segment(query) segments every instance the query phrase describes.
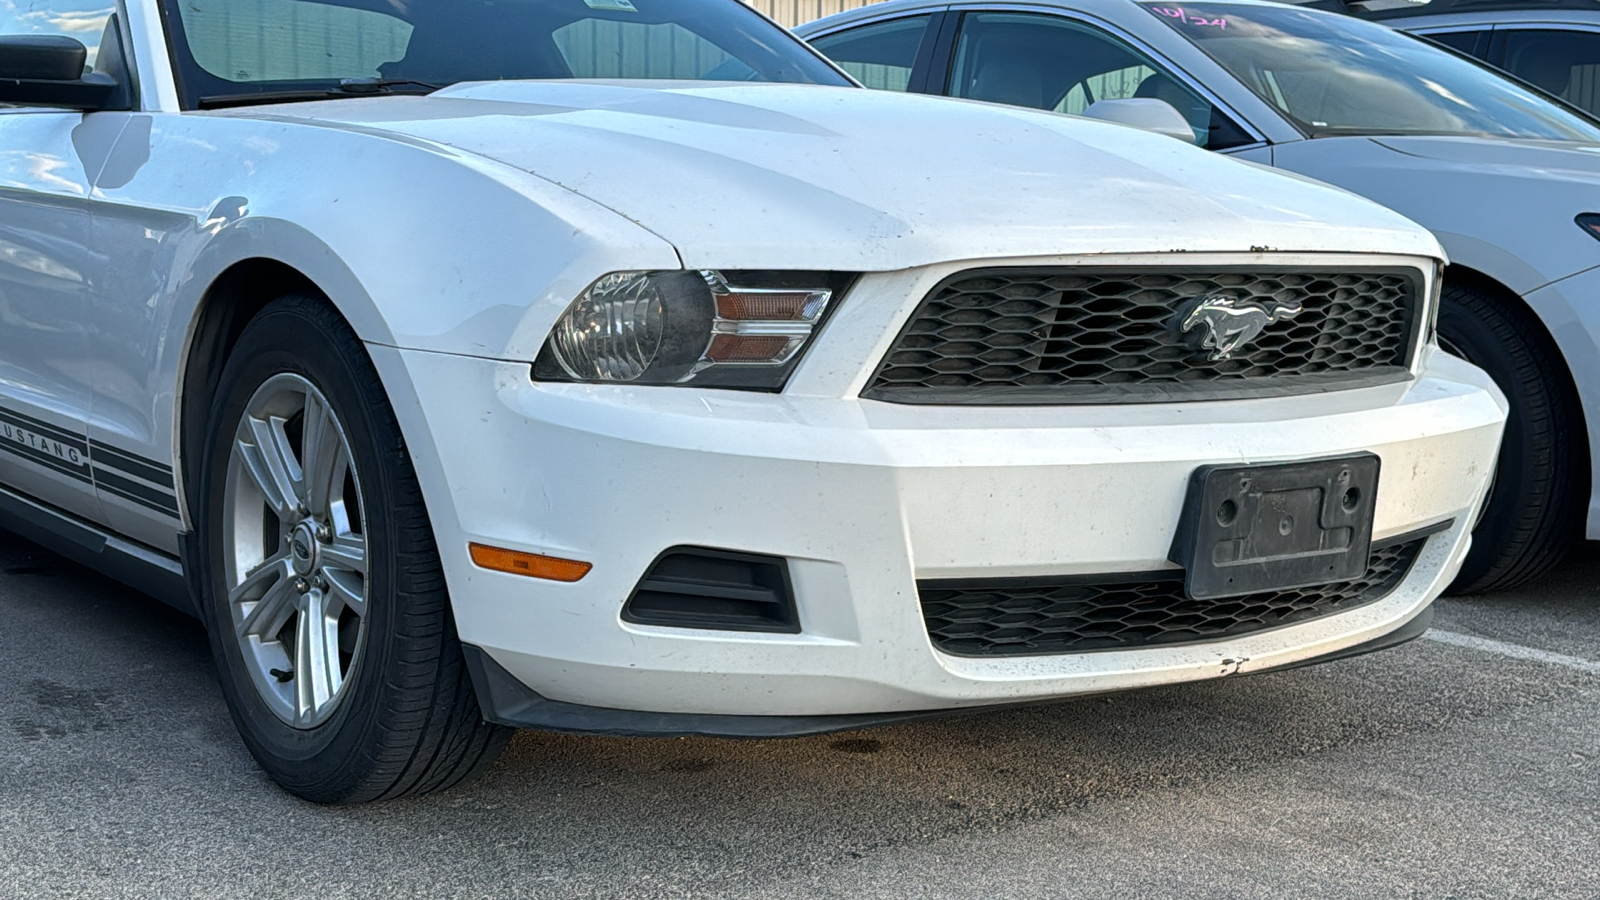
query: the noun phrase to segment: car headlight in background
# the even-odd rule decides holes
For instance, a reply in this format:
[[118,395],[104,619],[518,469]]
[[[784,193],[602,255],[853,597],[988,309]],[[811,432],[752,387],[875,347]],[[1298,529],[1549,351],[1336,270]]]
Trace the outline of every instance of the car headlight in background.
[[1586,213],[1576,216],[1575,221],[1578,226],[1592,237],[1600,240],[1600,213]]
[[560,317],[533,367],[537,380],[661,385],[684,384],[778,391],[851,276],[835,273],[673,271],[665,272],[620,272],[603,276],[583,292]]
[[1445,272],[1443,265],[1435,263],[1428,301],[1428,308],[1426,330],[1423,336],[1424,341],[1429,344],[1438,344],[1438,324],[1440,313]]

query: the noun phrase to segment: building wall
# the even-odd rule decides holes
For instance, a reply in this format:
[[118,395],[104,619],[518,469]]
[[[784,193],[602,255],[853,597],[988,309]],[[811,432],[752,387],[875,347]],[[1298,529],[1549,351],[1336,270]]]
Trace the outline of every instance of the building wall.
[[787,27],[793,27],[835,13],[868,5],[876,0],[744,0],[750,5]]

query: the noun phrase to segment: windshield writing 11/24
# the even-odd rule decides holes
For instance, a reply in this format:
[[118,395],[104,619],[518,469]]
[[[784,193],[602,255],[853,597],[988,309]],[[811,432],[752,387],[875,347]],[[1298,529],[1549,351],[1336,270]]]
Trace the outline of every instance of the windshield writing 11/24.
[[1176,19],[1185,24],[1200,27],[1207,27],[1226,28],[1227,24],[1226,18],[1209,18],[1202,16],[1191,16],[1183,7],[1152,7],[1151,11],[1157,14]]

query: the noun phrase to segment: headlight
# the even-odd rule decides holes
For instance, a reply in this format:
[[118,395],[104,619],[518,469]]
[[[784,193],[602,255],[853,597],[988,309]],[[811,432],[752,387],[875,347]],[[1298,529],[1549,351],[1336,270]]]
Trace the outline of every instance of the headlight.
[[537,380],[597,383],[688,384],[774,391],[780,389],[849,277],[831,273],[674,271],[670,272],[620,272],[603,276],[583,292],[560,317],[533,367]]
[[1575,221],[1578,226],[1592,237],[1600,239],[1600,214],[1594,213],[1585,213],[1576,216]]

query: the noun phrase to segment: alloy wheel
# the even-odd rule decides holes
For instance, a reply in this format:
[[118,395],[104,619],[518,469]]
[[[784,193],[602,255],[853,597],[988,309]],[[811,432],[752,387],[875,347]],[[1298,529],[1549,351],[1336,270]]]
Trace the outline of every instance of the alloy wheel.
[[262,384],[250,399],[236,429],[227,470],[223,503],[223,546],[229,622],[254,685],[271,711],[292,728],[311,729],[327,721],[337,709],[361,655],[367,624],[367,531],[357,472],[343,425],[320,390],[302,376],[281,373]]

